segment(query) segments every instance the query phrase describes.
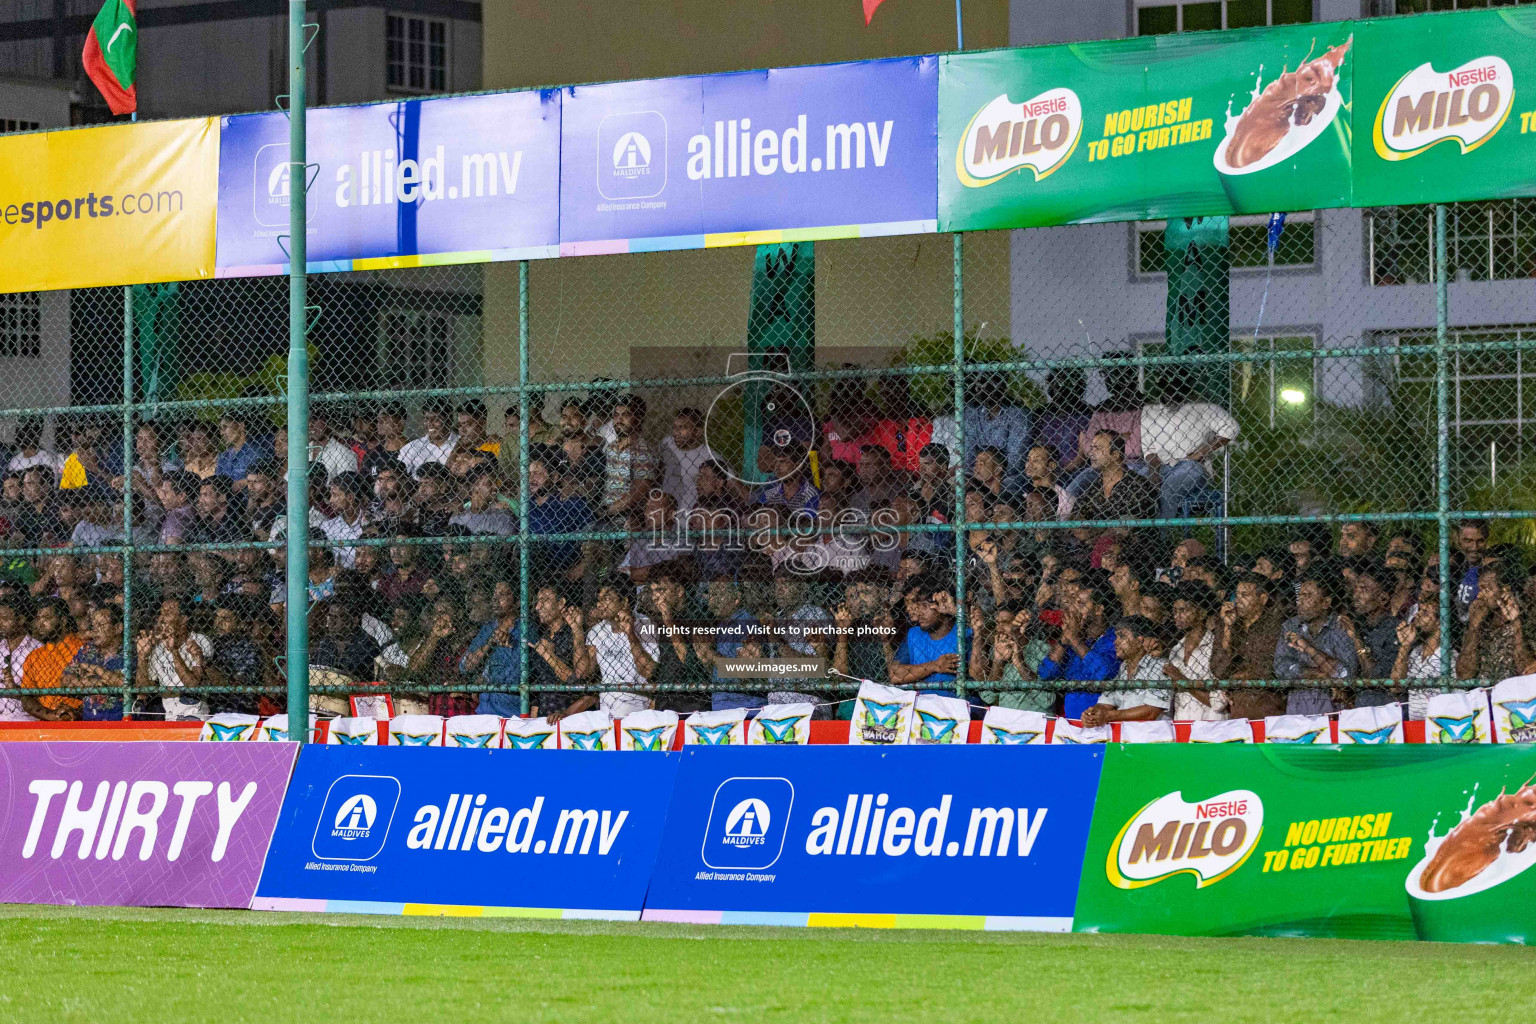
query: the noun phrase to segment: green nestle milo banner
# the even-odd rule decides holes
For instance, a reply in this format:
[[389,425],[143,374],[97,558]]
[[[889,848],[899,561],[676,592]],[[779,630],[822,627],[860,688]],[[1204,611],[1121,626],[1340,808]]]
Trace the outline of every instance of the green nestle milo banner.
[[1354,206],[1370,206],[1536,195],[1536,9],[1523,8],[1358,22],[1354,117]]
[[1536,194],[1536,8],[1517,8],[1117,40],[946,56],[940,68],[939,227],[944,231],[1451,201]]
[[1349,133],[1354,23],[1341,22],[1268,29],[1156,37],[948,56],[940,66],[940,230],[961,230],[1333,207],[1349,205]]
[[1275,744],[1209,746],[1147,744],[1112,747],[1104,767],[1081,878],[1074,925],[1077,931],[1153,932],[1190,935],[1292,935],[1536,943],[1536,869],[1536,773],[1536,746],[1442,747],[1415,745],[1310,748]]

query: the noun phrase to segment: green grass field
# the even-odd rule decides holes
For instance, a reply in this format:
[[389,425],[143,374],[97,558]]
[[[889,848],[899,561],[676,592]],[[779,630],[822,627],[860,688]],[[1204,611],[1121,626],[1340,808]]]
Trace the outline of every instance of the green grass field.
[[1420,1020],[1530,1021],[1536,954],[1522,948],[1290,939],[1186,939],[1159,937],[825,930],[80,908],[0,907],[0,1022],[236,1022],[515,1021],[648,1022],[757,1021],[1349,1021],[1355,1024]]

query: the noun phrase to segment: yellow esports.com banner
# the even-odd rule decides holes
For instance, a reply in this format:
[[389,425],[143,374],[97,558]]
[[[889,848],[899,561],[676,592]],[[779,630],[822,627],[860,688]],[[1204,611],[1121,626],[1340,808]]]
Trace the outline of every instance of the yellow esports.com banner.
[[218,159],[217,119],[206,118],[32,134],[0,138],[0,292],[144,283],[212,277],[214,271]]

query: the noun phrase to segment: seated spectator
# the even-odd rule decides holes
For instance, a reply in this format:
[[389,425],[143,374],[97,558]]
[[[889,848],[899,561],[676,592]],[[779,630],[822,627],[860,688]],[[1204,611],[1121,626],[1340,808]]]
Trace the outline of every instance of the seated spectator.
[[94,417],[84,417],[76,420],[72,432],[74,443],[73,449],[65,459],[58,480],[60,490],[80,488],[89,485],[106,488],[122,473],[122,454],[120,446],[108,445],[103,438],[104,431],[102,421]]
[[1517,591],[1505,582],[1506,570],[1502,565],[1481,559],[1477,579],[1477,595],[1468,607],[1468,617],[1456,666],[1457,676],[1462,679],[1500,680],[1525,673],[1532,661],[1531,650],[1524,636],[1524,612]]
[[[1152,652],[1161,649],[1160,630],[1150,620],[1137,616],[1119,618],[1114,627],[1114,649],[1121,666],[1115,677],[1116,681],[1166,681],[1166,660]],[[1081,722],[1091,727],[1118,721],[1149,721],[1168,717],[1172,694],[1165,689],[1118,689],[1106,691],[1098,696],[1097,703],[1082,711]]]
[[[267,683],[270,677],[264,666],[265,655],[258,645],[252,625],[258,619],[268,619],[270,614],[261,601],[245,596],[230,596],[222,599],[215,608],[212,650],[205,674],[206,684],[234,687],[256,687]],[[210,713],[258,714],[260,701],[257,694],[231,691],[210,693],[206,697]]]
[[427,612],[428,626],[410,651],[406,675],[409,680],[422,685],[446,687],[463,685],[464,689],[451,692],[432,692],[426,696],[427,713],[448,716],[476,713],[478,698],[469,692],[459,671],[459,665],[470,644],[478,634],[481,626],[468,620],[462,605],[452,597],[443,594],[434,601]]
[[919,454],[917,477],[907,495],[916,503],[921,521],[947,523],[953,519],[955,506],[955,479],[949,467],[949,451],[942,444],[929,444],[924,446]]
[[188,543],[231,543],[248,539],[248,526],[240,512],[231,506],[235,499],[229,478],[215,475],[203,480],[197,490],[194,516],[183,538]]
[[[616,717],[652,707],[652,699],[634,692],[635,688],[646,687],[655,671],[660,651],[649,619],[638,615],[616,585],[606,584],[600,587],[592,613],[593,625],[586,629],[584,643],[575,651],[577,676],[582,680],[600,680],[602,691],[598,696],[600,706]],[[572,619],[571,628],[579,631],[586,618],[578,615]]]
[[[459,441],[455,449],[483,452],[495,459],[502,453],[502,438],[488,434],[488,413],[484,401],[471,399],[460,404],[455,419]],[[518,434],[508,435],[515,445]]]
[[1141,415],[1144,459],[1150,471],[1149,479],[1159,487],[1158,513],[1161,518],[1177,518],[1183,505],[1210,486],[1210,472],[1205,461],[1239,436],[1237,421],[1227,412],[1214,404],[1191,401],[1194,392],[1193,379],[1186,367],[1171,368],[1164,402],[1146,405]]
[[[1039,666],[1039,678],[1043,680],[1097,681],[1111,679],[1119,670],[1119,661],[1115,654],[1115,630],[1108,625],[1107,612],[1111,606],[1112,594],[1104,583],[1095,581],[1091,583],[1083,582],[1063,587],[1060,634],[1052,643],[1048,656]],[[1075,719],[1096,702],[1097,693],[1070,690],[1065,696],[1063,704],[1066,717]]]
[[[887,450],[892,468],[900,472],[914,475],[918,469],[918,457],[922,449],[932,442],[933,424],[930,418],[922,414],[911,397],[909,379],[904,376],[890,376],[879,379],[881,418],[876,422],[871,438],[871,442]],[[945,454],[947,466],[947,448]]]
[[1376,524],[1369,522],[1349,522],[1341,526],[1336,550],[1340,563],[1352,569],[1361,563],[1368,562],[1374,558],[1379,535]]
[[[31,635],[32,611],[30,600],[19,594],[0,594],[0,690],[15,690],[23,686],[25,664],[29,655],[42,645]],[[17,697],[0,697],[0,721],[28,721],[34,718],[23,708],[23,701]]]
[[[868,382],[860,379],[846,379],[833,382],[827,408],[829,416],[821,428],[832,459],[846,462],[858,469],[866,448],[879,443],[872,437],[878,421],[875,403],[870,399],[867,389]],[[856,369],[854,364],[844,363],[842,369]]]
[[193,473],[184,470],[164,474],[157,496],[164,515],[161,522],[160,543],[166,545],[186,543],[194,533],[196,513],[194,504],[201,490],[201,480]]
[[[1187,580],[1177,585],[1172,605],[1172,619],[1178,634],[1168,653],[1165,674],[1171,681],[1196,682],[1212,679],[1211,662],[1215,644],[1215,631],[1211,625],[1220,606],[1217,595],[1207,585]],[[1173,693],[1173,718],[1180,721],[1221,720],[1227,717],[1229,697],[1225,690],[1181,689]]]
[[1039,630],[1033,613],[1028,607],[998,609],[989,671],[985,678],[1002,682],[1003,688],[995,691],[981,690],[980,695],[987,703],[998,706],[1051,714],[1056,704],[1055,694],[1049,690],[1027,687],[1026,683],[1038,680],[1039,667],[1049,653],[1050,646]]
[[[1340,616],[1340,624],[1354,645],[1360,678],[1387,678],[1397,658],[1398,649],[1397,628],[1399,623],[1389,612],[1388,607],[1394,583],[1383,565],[1362,559],[1355,563],[1351,599],[1352,614]],[[1354,692],[1354,706],[1359,707],[1382,706],[1393,702],[1390,691],[1383,689],[1361,689]]]
[[[49,597],[38,602],[33,619],[31,632],[40,645],[27,655],[23,667],[21,687],[25,689],[48,689],[62,686],[63,674],[86,640],[77,633],[75,623],[65,602],[57,597]],[[80,697],[60,696],[21,697],[22,709],[34,718],[43,721],[74,721],[81,717],[83,703]]]
[[717,626],[712,638],[695,637],[691,642],[696,660],[710,672],[715,688],[711,697],[711,710],[760,709],[768,703],[762,694],[735,691],[732,687],[733,680],[723,674],[721,664],[722,660],[749,657],[761,657],[761,643],[746,632],[749,626],[756,625],[757,620],[743,603],[741,585],[732,576],[721,576],[712,580],[707,587],[707,602],[709,617]]
[[697,477],[703,464],[717,459],[716,455],[704,441],[704,415],[698,408],[686,407],[678,410],[673,420],[672,432],[661,441],[662,488],[675,498],[679,510],[685,513],[693,508],[697,500]]
[[585,643],[579,607],[568,600],[563,589],[550,583],[538,587],[534,602],[537,640],[529,640],[529,683],[532,715],[545,717],[553,724],[568,715],[587,710],[597,705],[597,697],[554,688],[577,683],[576,650]]
[[61,493],[58,506],[61,522],[70,527],[70,545],[77,547],[95,547],[109,545],[122,540],[121,514],[114,523],[111,518],[111,494],[103,488],[87,487]]
[[[351,447],[333,434],[330,421],[332,413],[322,404],[314,404],[310,410],[309,435],[309,461],[312,466],[316,464],[323,468],[327,478],[338,476],[343,473],[355,472],[359,469],[358,457]],[[286,430],[280,430],[274,437],[274,453],[286,463]]]
[[643,511],[649,493],[655,486],[659,473],[653,449],[643,437],[646,403],[639,396],[627,395],[622,397],[614,407],[613,418],[614,439],[603,445],[604,473],[602,496],[602,513],[607,527],[616,530],[627,529],[633,515]]
[[404,433],[408,417],[405,406],[395,401],[378,406],[374,422],[374,437],[361,461],[359,470],[367,480],[375,480],[381,468],[387,465],[401,466],[400,472],[405,472],[398,453],[409,442]]
[[[1031,413],[1019,406],[1011,396],[1009,378],[1001,373],[989,372],[967,377],[968,400],[963,413],[964,441],[964,459],[967,472],[980,477],[977,462],[982,452],[990,448],[993,459],[1000,463],[1001,476],[994,494],[1021,490],[1026,483],[1025,456],[1031,429]],[[935,431],[935,442],[945,442]]]
[[460,661],[459,671],[465,678],[486,687],[478,696],[477,714],[492,714],[504,717],[517,717],[522,711],[519,689],[521,682],[521,631],[518,620],[519,598],[515,585],[505,580],[497,580],[492,589],[492,618],[482,624]]
[[47,466],[34,466],[24,471],[22,479],[22,505],[15,520],[11,525],[13,534],[18,535],[28,544],[34,546],[53,546],[63,542],[67,536],[59,517],[54,473]]
[[1073,366],[1049,370],[1046,381],[1047,403],[1034,417],[1034,443],[1047,447],[1054,452],[1063,467],[1072,465],[1079,456],[1079,439],[1087,428],[1092,412],[1085,400],[1088,382],[1085,370]]
[[649,582],[653,576],[665,568],[691,577],[691,546],[685,534],[681,534],[677,527],[675,500],[670,494],[658,489],[651,493],[644,507],[645,515],[642,526],[646,534],[629,542],[624,558],[617,567],[618,571],[627,573],[632,583],[641,584]]
[[1075,500],[1072,511],[1073,518],[1079,520],[1128,520],[1151,519],[1157,514],[1157,493],[1154,486],[1145,478],[1129,470],[1125,464],[1125,440],[1120,434],[1100,432],[1090,440],[1089,461],[1099,477],[1097,484],[1087,490]]
[[664,631],[657,638],[659,653],[656,669],[650,680],[653,684],[663,686],[691,686],[701,688],[693,691],[661,691],[656,699],[656,707],[683,715],[712,709],[711,697],[701,689],[709,681],[709,666],[695,652],[686,636],[665,634],[680,625],[691,625],[704,621],[704,612],[692,607],[678,574],[663,569],[652,576],[645,593],[655,614],[653,619]]
[[[1448,660],[1441,657],[1441,634],[1438,601],[1424,601],[1419,603],[1411,620],[1397,624],[1398,652],[1389,676],[1395,681],[1440,681],[1443,677],[1444,664],[1455,661],[1455,651]],[[1408,691],[1407,719],[1416,721],[1424,719],[1430,697],[1442,691],[1439,686],[1429,687],[1411,687]]]
[[879,505],[887,505],[906,492],[908,485],[907,476],[895,469],[889,451],[881,445],[863,445],[857,467],[858,478],[872,508]]
[[450,517],[450,524],[462,526],[474,534],[507,535],[516,532],[517,524],[511,512],[499,503],[499,479],[493,466],[480,466],[471,471],[467,477],[469,488],[469,499],[464,510]]
[[[953,684],[957,678],[960,661],[957,623],[953,610],[953,586],[933,576],[912,581],[906,588],[907,605],[914,622],[908,630],[889,667],[891,682],[896,685],[918,686],[920,692],[954,697]],[[972,643],[974,631],[967,626],[967,671],[972,679],[983,679],[989,668],[983,645]],[[949,598],[949,611],[941,602],[944,596]]]
[[42,445],[45,421],[42,417],[25,417],[18,422],[14,437],[15,453],[8,462],[8,472],[18,474],[34,467],[42,467],[51,471],[55,479],[49,484],[55,483],[62,469],[64,458]]
[[[85,641],[63,673],[59,685],[69,687],[97,687],[104,691],[119,689],[124,685],[123,670],[123,629],[121,608],[111,604],[104,604],[88,611]],[[87,721],[117,721],[123,718],[122,697],[107,692],[82,696],[81,719]]]
[[270,457],[271,453],[267,445],[251,437],[249,433],[249,423],[244,413],[237,410],[226,409],[219,419],[219,434],[226,448],[216,458],[216,473],[229,480],[233,491],[237,494],[244,492],[247,486],[247,478],[252,468],[261,461]]
[[213,653],[212,641],[206,635],[191,631],[190,623],[191,604],[180,599],[170,599],[161,602],[153,631],[141,631],[136,638],[136,685],[143,687],[157,686],[164,691],[160,701],[166,721],[206,720],[210,713],[207,703],[200,695],[178,695],[175,690],[203,685],[206,666]]
[[1057,478],[1059,459],[1054,449],[1048,446],[1037,444],[1030,448],[1026,455],[1025,470],[1030,491],[1044,499],[1044,509],[1050,513],[1042,519],[1065,521],[1071,518],[1076,498],[1067,488],[1062,486]]
[[810,482],[806,447],[796,442],[786,445],[768,447],[769,470],[775,481],[761,490],[756,499],[758,504],[773,506],[792,512],[803,510],[814,513],[819,509],[820,491]]
[[[1358,665],[1355,645],[1341,625],[1335,611],[1334,581],[1321,573],[1303,577],[1299,588],[1297,614],[1284,622],[1275,651],[1274,676],[1280,679],[1347,679],[1357,675]],[[1294,715],[1332,714],[1338,708],[1330,690],[1318,688],[1299,688],[1291,691],[1287,698],[1286,713]]]
[[416,528],[425,536],[445,536],[450,534],[450,519],[461,509],[457,496],[457,482],[445,466],[430,461],[423,464],[416,472],[417,485],[412,501]]
[[[770,658],[828,658],[830,653],[824,632],[833,622],[832,614],[812,599],[804,577],[785,573],[774,577],[772,585],[772,606],[758,616],[765,630],[763,654]],[[807,677],[793,678],[779,677],[775,681],[779,689],[770,690],[767,695],[768,705],[803,702],[818,703],[823,699],[812,690],[816,680]]]
[[[1234,589],[1235,600],[1221,605],[1211,657],[1212,678],[1232,680],[1268,680],[1274,678],[1275,653],[1284,621],[1273,595],[1275,585],[1261,576],[1239,577]],[[1254,719],[1285,714],[1285,691],[1271,688],[1241,688],[1228,692],[1230,716],[1234,718]]]

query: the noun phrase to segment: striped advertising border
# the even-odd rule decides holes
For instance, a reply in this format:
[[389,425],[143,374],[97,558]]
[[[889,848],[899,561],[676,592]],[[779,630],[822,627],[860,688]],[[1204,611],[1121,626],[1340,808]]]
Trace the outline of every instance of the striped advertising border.
[[388,916],[428,917],[512,918],[526,919],[636,921],[642,919],[639,911],[625,910],[509,907],[387,902],[257,897],[252,901],[251,910],[269,911],[366,914]]

